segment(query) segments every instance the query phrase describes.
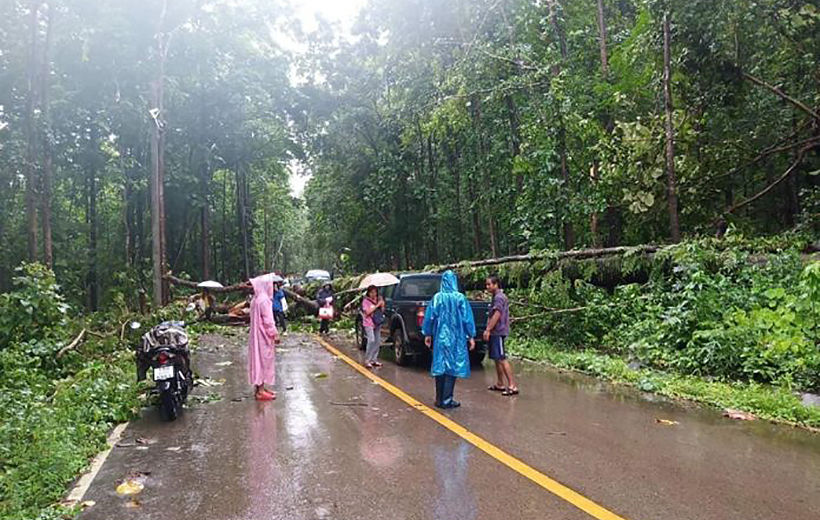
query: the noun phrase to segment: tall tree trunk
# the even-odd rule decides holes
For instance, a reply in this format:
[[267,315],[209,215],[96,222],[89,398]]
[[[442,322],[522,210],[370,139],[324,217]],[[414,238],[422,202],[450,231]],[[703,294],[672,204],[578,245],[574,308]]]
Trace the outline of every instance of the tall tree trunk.
[[[599,37],[599,43],[601,66],[602,80],[606,81],[608,77],[608,59],[607,36],[607,29],[604,9],[603,0],[597,0],[597,14]],[[593,247],[600,247],[602,242],[599,231],[599,216],[597,211],[593,211],[590,220],[590,227],[592,238]],[[593,162],[590,176],[593,187],[597,187],[599,176],[600,160],[596,157]],[[607,126],[606,120],[608,116],[604,115],[604,125]]]
[[228,175],[226,171],[223,174],[222,190],[221,227],[223,241],[222,239],[220,250],[221,255],[222,279],[227,280],[227,244],[228,240],[227,227],[227,191]]
[[163,245],[161,220],[163,203],[161,185],[163,181],[160,157],[162,152],[160,135],[162,131],[162,124],[159,113],[160,100],[159,85],[155,82],[151,84],[152,105],[158,114],[154,117],[151,139],[151,148],[152,170],[150,187],[151,191],[151,212],[153,287],[153,302],[155,307],[159,308],[164,304],[163,281],[163,274],[165,270]]
[[[520,120],[517,107],[511,94],[506,94],[505,99],[510,130],[511,157],[514,158],[520,155],[520,150],[522,138],[520,132]],[[522,193],[524,177],[522,172],[518,172],[515,177],[516,189],[517,194]]]
[[160,13],[156,37],[157,43],[158,75],[151,85],[151,113],[153,121],[151,139],[152,172],[151,181],[152,249],[153,279],[153,301],[156,309],[166,304],[167,285],[163,278],[167,263],[165,235],[164,178],[164,79],[167,37],[165,33],[165,21],[167,10],[167,0],[164,0]]
[[460,153],[457,142],[453,137],[451,129],[448,126],[447,136],[444,141],[446,149],[447,159],[449,171],[453,176],[453,181],[455,188],[455,207],[456,211],[455,220],[455,246],[454,256],[459,257],[463,255],[462,239],[464,234],[462,219],[461,184],[460,166],[458,160]]
[[35,107],[37,103],[37,78],[38,68],[37,64],[38,56],[38,14],[41,0],[31,0],[30,5],[30,36],[29,43],[30,49],[28,68],[25,130],[27,143],[26,152],[26,167],[25,171],[26,187],[25,198],[26,212],[28,260],[34,263],[38,258],[37,193],[36,142],[37,137],[35,115]]
[[251,275],[250,254],[250,245],[248,225],[247,210],[246,188],[245,173],[242,166],[238,165],[235,172],[236,183],[237,211],[238,223],[242,240],[242,251],[245,279],[250,279]]
[[42,57],[40,78],[40,97],[43,126],[42,139],[42,153],[43,159],[41,205],[41,214],[44,250],[44,262],[49,268],[53,268],[53,251],[51,205],[53,169],[53,148],[49,96],[50,59],[49,54],[53,37],[53,19],[55,15],[55,8],[49,3],[46,21],[46,34]]
[[670,236],[673,243],[680,242],[680,233],[678,215],[677,183],[674,163],[675,153],[673,117],[673,107],[671,89],[671,44],[669,12],[666,12],[663,19],[663,48],[664,54],[663,77],[663,85],[666,119],[665,123],[666,137],[666,160],[668,205],[670,228]]
[[472,175],[468,175],[467,181],[468,185],[468,195],[470,198],[470,206],[473,234],[473,256],[480,255],[483,249],[481,233],[481,218],[478,209],[477,199],[474,179]]
[[263,239],[264,241],[263,246],[264,253],[263,264],[265,272],[271,272],[274,264],[273,259],[273,254],[270,234],[268,224],[268,209],[269,205],[266,196],[263,205]]
[[[469,178],[469,191],[471,202],[473,226],[474,230],[474,239],[475,253],[479,255],[482,254],[483,244],[482,246],[481,218],[479,211],[481,204],[481,192],[485,192],[487,188],[481,177],[475,178],[472,174]],[[485,145],[482,117],[482,109],[480,97],[474,96],[472,100],[474,130],[477,137],[477,153],[476,162],[479,164],[487,164],[487,149]],[[477,176],[484,169],[479,167],[474,170]],[[477,182],[480,190],[477,192],[475,186]],[[491,237],[491,241],[494,247],[494,237]]]
[[[569,207],[572,196],[571,182],[567,154],[565,121],[560,111],[560,107],[556,106],[559,118],[558,139],[557,145],[559,152],[561,177],[566,200],[566,206]],[[552,68],[553,75],[557,77],[561,73],[563,65],[567,62],[568,53],[565,32],[558,13],[562,8],[558,0],[551,0],[549,4],[550,14],[550,19],[558,41],[561,58],[561,62]],[[563,232],[565,249],[572,249],[575,245],[575,234],[571,219],[571,213],[565,212],[563,219]]]
[[607,28],[603,0],[597,0],[597,11],[599,35],[599,44],[601,63],[602,75],[605,80],[608,76],[608,59],[607,36]]
[[[88,162],[86,182],[87,186],[87,205],[86,222],[88,226],[88,256],[89,260],[87,276],[88,298],[88,309],[93,312],[97,310],[99,300],[98,295],[99,291],[98,262],[98,227],[97,204],[98,191],[96,179],[97,171],[97,158],[94,154]],[[96,145],[96,137],[91,141]]]
[[123,189],[122,194],[123,212],[122,216],[124,233],[124,242],[125,266],[129,269],[132,265],[131,261],[132,257],[132,231],[130,216],[131,212],[131,199],[132,193],[131,172],[130,168],[125,168],[123,158],[127,152],[124,147],[120,147],[118,151],[119,155],[119,166],[123,176]]
[[200,189],[202,200],[202,205],[200,218],[201,240],[200,246],[202,271],[203,280],[211,279],[211,265],[210,260],[211,256],[210,245],[210,186],[212,178],[211,174],[210,163],[208,156],[209,151],[205,150],[202,164]]

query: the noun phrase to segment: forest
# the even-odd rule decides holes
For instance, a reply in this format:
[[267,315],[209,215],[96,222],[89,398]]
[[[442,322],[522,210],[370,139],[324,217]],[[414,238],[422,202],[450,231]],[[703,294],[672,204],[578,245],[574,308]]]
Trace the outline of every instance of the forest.
[[659,393],[748,410],[763,417],[805,427],[820,427],[820,409],[801,405],[800,393],[820,391],[820,7],[816,0],[366,0],[347,25],[327,17],[305,25],[293,0],[0,0],[0,435],[0,518],[61,518],[65,511],[55,506],[66,485],[99,449],[111,424],[125,420],[140,410],[125,323],[178,317],[180,289],[168,280],[216,280],[230,286],[265,271],[300,276],[308,269],[327,269],[342,290],[354,286],[362,272],[455,268],[469,289],[480,288],[485,275],[500,274],[513,301],[514,354]]
[[[298,273],[312,267],[348,272],[380,268],[402,269],[534,250],[677,242],[682,238],[739,232],[753,237],[796,229],[817,235],[820,152],[818,7],[800,0],[667,2],[654,0],[547,1],[483,0],[453,2],[374,0],[361,10],[348,36],[327,22],[306,33],[284,4],[266,1],[4,1],[0,32],[0,213],[0,289],[9,290],[14,269],[23,261],[38,261],[53,269],[72,301],[91,311],[117,300],[167,302],[169,288],[160,279],[166,271],[234,283],[264,269]],[[303,196],[291,194],[287,178],[294,169],[311,175]],[[282,47],[282,37],[305,42],[299,52]]]

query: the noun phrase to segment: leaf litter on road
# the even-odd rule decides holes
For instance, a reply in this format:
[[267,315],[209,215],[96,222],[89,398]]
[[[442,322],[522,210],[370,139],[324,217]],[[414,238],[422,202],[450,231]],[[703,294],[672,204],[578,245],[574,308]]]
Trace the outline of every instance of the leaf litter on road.
[[657,418],[655,419],[656,423],[657,423],[669,426],[681,424],[677,421],[665,419]]
[[136,472],[127,476],[116,488],[117,495],[125,496],[136,495],[143,491],[149,472]]
[[733,419],[738,420],[751,421],[756,420],[756,416],[751,413],[740,410],[728,408],[723,411],[723,416]]

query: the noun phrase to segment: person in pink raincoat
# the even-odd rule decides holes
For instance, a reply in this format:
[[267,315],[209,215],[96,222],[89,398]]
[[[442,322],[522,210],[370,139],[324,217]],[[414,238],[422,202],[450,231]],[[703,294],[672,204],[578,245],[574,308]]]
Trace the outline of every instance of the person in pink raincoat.
[[250,306],[250,325],[248,345],[248,375],[249,383],[255,386],[255,396],[257,400],[269,401],[276,398],[275,392],[266,389],[265,385],[273,385],[275,378],[275,359],[274,344],[279,342],[279,334],[276,327],[272,309],[273,283],[271,275],[263,275],[250,280],[254,293]]

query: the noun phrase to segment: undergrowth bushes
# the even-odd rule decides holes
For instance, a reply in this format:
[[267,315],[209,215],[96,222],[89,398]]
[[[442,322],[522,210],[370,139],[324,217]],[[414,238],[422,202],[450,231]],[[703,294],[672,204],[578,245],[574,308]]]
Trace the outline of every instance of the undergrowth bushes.
[[[581,279],[569,280],[558,269],[548,273],[528,288],[509,290],[512,301],[527,301],[525,308],[513,306],[514,315],[536,314],[518,324],[519,337],[546,341],[562,349],[592,348],[597,351],[617,355],[637,366],[645,366],[678,374],[695,375],[717,380],[767,383],[795,390],[819,391],[820,384],[820,262],[804,263],[798,245],[773,252],[759,252],[767,244],[740,241],[727,248],[724,243],[703,239],[664,249],[655,255],[649,281],[644,285],[633,284],[618,286],[610,293]],[[547,311],[537,315],[540,307],[577,308],[574,312],[562,313]]]
[[75,350],[68,351],[58,359],[57,354],[85,326],[85,319],[71,316],[69,306],[64,302],[51,272],[38,264],[29,264],[18,269],[14,291],[0,295],[0,518],[11,520],[30,520],[38,518],[59,518],[63,509],[53,504],[65,493],[66,486],[104,445],[107,433],[113,424],[127,420],[139,409],[134,373],[133,354],[119,342],[118,331],[105,338],[91,336]]

